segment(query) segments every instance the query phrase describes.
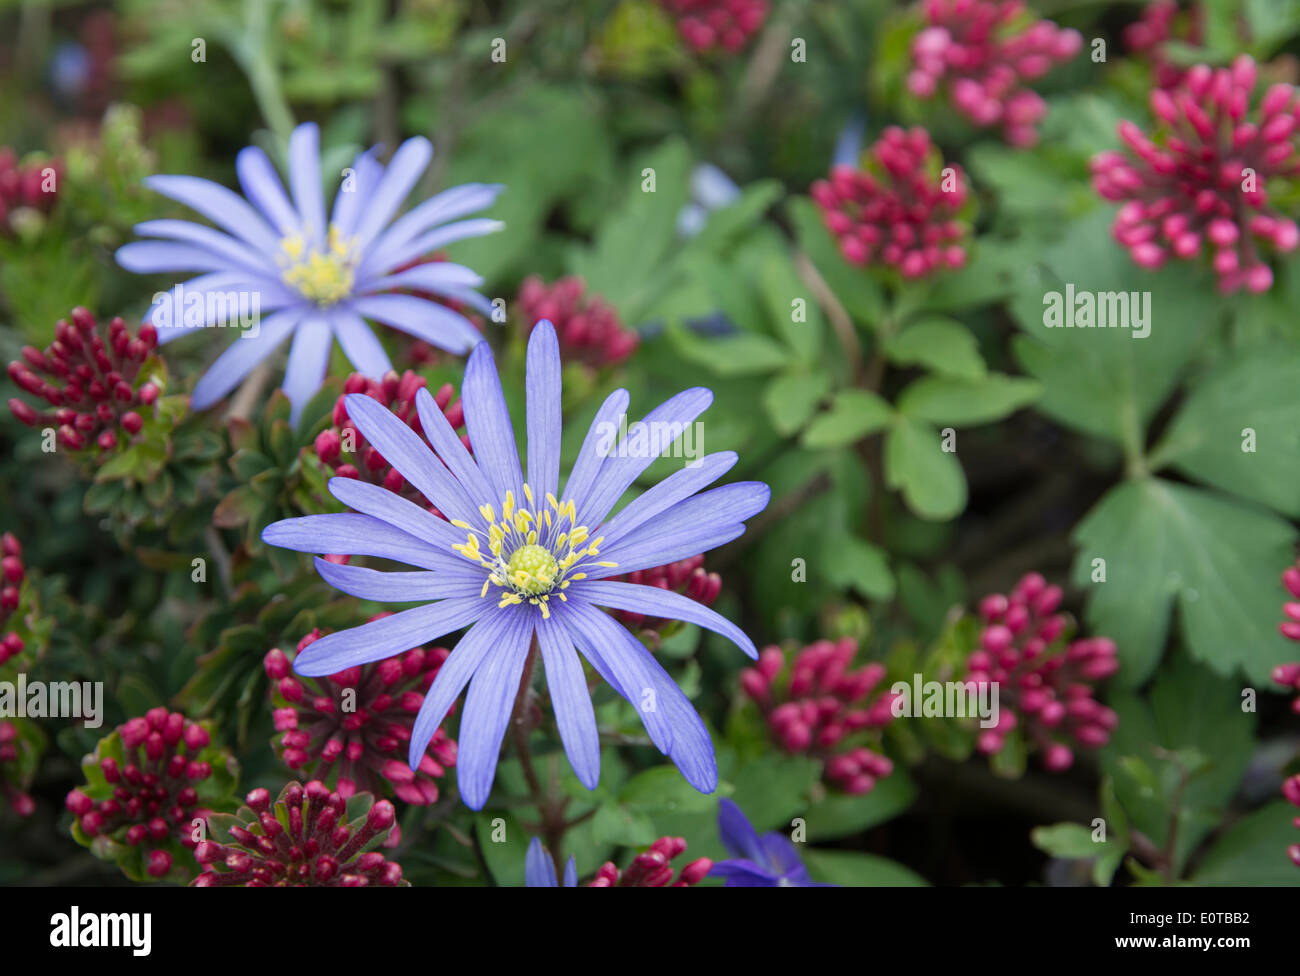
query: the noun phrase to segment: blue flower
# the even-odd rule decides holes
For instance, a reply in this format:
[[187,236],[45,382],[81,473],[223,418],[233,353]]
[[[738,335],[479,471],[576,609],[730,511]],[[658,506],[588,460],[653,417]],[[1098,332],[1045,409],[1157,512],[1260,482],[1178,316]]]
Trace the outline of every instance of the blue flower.
[[715,863],[708,876],[725,878],[725,887],[836,886],[812,881],[793,843],[780,832],[771,832],[760,837],[739,807],[729,799],[723,798],[719,804],[718,825],[721,842],[737,859]]
[[684,431],[713,401],[708,389],[688,388],[649,413],[640,424],[626,425],[627,391],[612,392],[597,412],[562,492],[558,489],[561,435],[561,366],[555,329],[544,319],[531,331],[526,360],[527,481],[490,348],[480,343],[469,356],[461,392],[472,458],[426,390],[416,394],[424,440],[377,401],[360,394],[346,398],[348,414],[370,445],[451,521],[447,521],[379,486],[339,477],[328,482],[333,496],[356,511],[283,520],[267,527],[261,536],[266,543],[303,552],[379,556],[418,567],[422,571],[389,573],[316,559],[317,572],[332,586],[363,599],[425,605],[320,638],[293,661],[297,672],[316,677],[388,657],[469,626],[432,683],[414,725],[410,748],[412,768],[464,687],[469,687],[459,728],[458,781],[464,803],[477,810],[488,800],[502,740],[528,659],[539,650],[562,743],[578,779],[591,790],[599,780],[599,739],[582,659],[637,710],[652,742],[676,764],[690,783],[706,794],[717,787],[716,759],[709,733],[688,699],[643,644],[600,607],[689,622],[722,634],[753,658],[755,647],[739,628],[712,610],[677,593],[607,578],[713,549],[744,534],[744,521],[767,506],[771,491],[762,483],[740,482],[702,491],[737,463],[733,451],[707,455],[677,471],[611,516],[609,512],[676,435],[645,432]]
[[[308,122],[293,130],[288,149],[289,196],[263,150],[251,146],[239,152],[235,168],[246,199],[217,183],[185,175],[158,175],[144,180],[151,189],[190,207],[229,233],[185,220],[153,220],[137,225],[135,233],[155,240],[129,242],[116,252],[119,265],[136,273],[201,272],[157,299],[150,313],[160,344],[200,327],[244,324],[247,331],[221,354],[196,385],[191,402],[194,409],[205,409],[225,396],[292,334],[283,387],[293,406],[294,419],[323,382],[334,338],[356,370],[379,380],[392,366],[366,320],[378,321],[444,349],[463,354],[482,339],[465,317],[433,301],[392,291],[403,288],[419,289],[490,312],[490,302],[475,291],[483,279],[462,265],[439,261],[399,270],[451,242],[501,229],[497,220],[457,219],[492,205],[502,186],[470,183],[434,195],[394,222],[394,216],[429,163],[433,149],[427,138],[410,138],[398,148],[387,168],[375,160],[375,148],[359,155],[344,176],[328,220],[325,211],[317,125]],[[254,324],[261,312],[273,313]]]
[[577,887],[576,859],[571,855],[567,863],[562,886],[558,881],[553,860],[550,855],[543,847],[539,839],[534,836],[528,848],[525,864],[525,885],[531,887]]

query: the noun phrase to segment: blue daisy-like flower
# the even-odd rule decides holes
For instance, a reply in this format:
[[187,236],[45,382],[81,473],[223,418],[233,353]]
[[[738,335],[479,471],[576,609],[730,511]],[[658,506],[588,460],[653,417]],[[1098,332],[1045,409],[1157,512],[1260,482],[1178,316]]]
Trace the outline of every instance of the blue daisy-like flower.
[[201,272],[162,297],[149,312],[161,344],[198,328],[236,324],[228,296],[241,296],[245,314],[252,305],[269,314],[228,346],[197,383],[190,404],[200,410],[222,399],[292,334],[283,387],[293,406],[293,420],[323,381],[335,338],[356,370],[379,380],[392,366],[367,320],[380,322],[446,350],[462,354],[481,341],[481,335],[465,317],[436,302],[393,291],[407,287],[455,300],[490,314],[492,304],[475,290],[483,280],[469,268],[445,261],[402,268],[452,242],[497,231],[504,225],[491,219],[459,219],[492,205],[502,186],[469,183],[441,192],[392,220],[432,158],[432,144],[420,136],[403,142],[386,167],[375,159],[375,148],[360,154],[342,180],[328,219],[325,210],[317,125],[307,122],[292,131],[288,154],[288,195],[265,152],[250,146],[238,153],[236,167],[244,198],[216,182],[185,175],[157,175],[144,180],[148,187],[195,210],[223,230],[185,220],[150,220],[135,226],[137,235],[155,239],[127,243],[116,252],[119,265],[136,273]]
[[760,836],[738,806],[731,800],[724,798],[719,801],[718,828],[722,844],[734,855],[734,859],[715,863],[709,872],[710,877],[725,878],[725,887],[733,887],[836,886],[812,881],[793,843],[780,832],[770,832]]
[[[384,602],[432,602],[315,641],[293,661],[296,672],[314,677],[382,659],[468,626],[430,687],[413,728],[410,751],[412,768],[462,690],[469,685],[459,730],[458,781],[464,803],[480,810],[491,790],[500,746],[534,640],[541,657],[562,743],[578,779],[591,790],[599,780],[599,739],[582,659],[637,710],[652,741],[699,791],[717,788],[716,758],[708,732],[689,700],[644,645],[601,607],[690,622],[723,635],[755,659],[756,647],[738,627],[709,608],[675,592],[607,577],[664,564],[717,547],[744,534],[744,521],[767,506],[771,490],[760,482],[739,482],[703,491],[737,463],[735,452],[712,453],[674,473],[610,516],[615,504],[671,442],[669,437],[644,437],[644,431],[683,430],[712,403],[710,390],[688,388],[626,428],[627,391],[614,391],[598,410],[562,492],[558,489],[561,439],[561,365],[555,329],[544,319],[531,331],[526,360],[527,480],[522,471],[511,422],[488,344],[473,348],[461,391],[472,457],[426,390],[417,392],[417,410],[426,442],[380,403],[360,394],[346,398],[347,413],[369,443],[450,522],[376,485],[343,478],[331,479],[328,490],[354,512],[287,519],[268,526],[261,537],[269,544],[303,552],[379,556],[421,568],[415,572],[383,572],[315,559],[318,573],[334,587],[358,597]],[[614,444],[614,430],[627,432]]]
[[525,859],[525,885],[529,887],[578,887],[576,858],[571,855],[566,865],[562,885],[557,877],[555,865],[550,855],[543,847],[539,838],[534,837],[530,843]]

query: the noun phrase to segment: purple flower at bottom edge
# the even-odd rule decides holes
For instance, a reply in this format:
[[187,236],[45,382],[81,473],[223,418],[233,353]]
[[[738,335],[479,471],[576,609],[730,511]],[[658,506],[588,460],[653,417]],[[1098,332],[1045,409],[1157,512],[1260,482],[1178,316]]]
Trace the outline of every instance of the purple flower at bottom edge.
[[577,887],[576,858],[571,855],[566,865],[562,886],[558,881],[554,863],[549,852],[544,849],[539,838],[534,837],[530,843],[525,860],[525,885],[531,887]]
[[760,836],[737,805],[724,797],[719,803],[718,825],[721,842],[737,859],[714,863],[709,876],[724,878],[726,887],[838,886],[812,881],[793,843],[780,832],[771,832]]
[[716,631],[756,659],[756,647],[737,626],[701,604],[671,590],[608,579],[710,550],[744,534],[744,521],[767,505],[771,489],[759,482],[738,482],[702,491],[737,463],[734,451],[707,455],[675,472],[609,517],[610,511],[645,470],[712,403],[712,393],[704,388],[686,389],[650,412],[640,424],[626,425],[627,391],[617,389],[599,408],[562,492],[558,489],[561,439],[561,366],[555,329],[544,319],[530,333],[526,363],[527,481],[521,468],[514,433],[490,348],[481,342],[469,356],[461,392],[472,457],[427,390],[418,390],[416,404],[425,440],[376,400],[356,393],[345,399],[349,416],[369,443],[450,522],[380,486],[336,476],[327,484],[332,495],[355,511],[285,519],[264,529],[263,542],[301,552],[377,556],[420,567],[418,572],[383,572],[316,559],[319,575],[339,590],[370,601],[425,604],[314,641],[294,661],[295,672],[314,677],[373,662],[468,627],[430,685],[412,731],[409,759],[413,768],[460,693],[468,686],[458,734],[458,786],[466,806],[481,810],[492,788],[500,748],[534,640],[540,653],[560,738],[576,776],[590,790],[599,782],[600,744],[583,659],[623,698],[634,705],[654,745],[674,762],[694,788],[708,794],[718,786],[716,758],[709,732],[688,699],[643,643],[600,607],[689,622]]
[[378,380],[393,367],[367,320],[378,321],[450,352],[465,353],[483,338],[464,316],[437,302],[397,291],[413,288],[490,313],[492,304],[475,290],[483,280],[471,269],[448,261],[406,266],[452,242],[497,231],[504,225],[492,219],[458,219],[492,205],[502,186],[475,183],[444,190],[392,220],[432,158],[432,144],[421,136],[402,142],[385,168],[373,148],[359,155],[345,174],[328,217],[325,208],[317,125],[306,122],[293,130],[288,145],[288,195],[266,152],[247,146],[237,155],[236,170],[245,197],[209,180],[183,175],[156,175],[143,181],[150,189],[190,207],[228,233],[190,221],[170,219],[145,221],[134,228],[145,240],[127,243],[116,252],[117,263],[133,273],[201,272],[157,297],[148,315],[161,344],[203,327],[250,326],[220,354],[196,385],[190,402],[194,410],[207,408],[224,397],[292,335],[283,388],[291,403],[293,423],[324,379],[335,339],[356,370]]

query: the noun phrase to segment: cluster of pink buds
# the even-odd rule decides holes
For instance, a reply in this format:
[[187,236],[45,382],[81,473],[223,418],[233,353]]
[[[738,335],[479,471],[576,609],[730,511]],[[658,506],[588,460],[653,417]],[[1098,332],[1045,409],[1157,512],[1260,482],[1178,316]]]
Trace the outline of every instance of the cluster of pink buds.
[[[379,452],[367,442],[348,416],[345,399],[348,394],[362,393],[383,404],[418,434],[423,430],[415,404],[416,392],[428,384],[424,378],[409,370],[400,376],[391,370],[379,383],[359,373],[352,373],[344,383],[344,393],[335,404],[332,426],[322,431],[315,439],[314,450],[320,461],[331,468],[336,476],[361,480],[380,485],[411,500],[436,513],[437,509],[393,468]],[[458,401],[451,403],[456,393],[451,384],[445,384],[434,396],[435,402],[454,429],[464,427],[463,405]],[[469,448],[468,436],[462,433],[461,441]]]
[[1145,6],[1139,20],[1125,27],[1123,34],[1124,45],[1131,51],[1149,58],[1153,66],[1156,84],[1161,88],[1173,88],[1182,81],[1185,69],[1171,62],[1165,54],[1165,43],[1174,40],[1186,45],[1200,47],[1203,37],[1203,12],[1199,3],[1192,3],[1185,15],[1180,18],[1178,0],[1154,0]]
[[48,162],[24,167],[19,165],[15,152],[7,147],[0,147],[0,236],[12,230],[10,218],[14,211],[23,208],[43,213],[48,213],[56,201],[58,181],[61,175],[58,162]]
[[208,811],[199,809],[196,785],[209,778],[213,771],[210,763],[195,758],[210,742],[207,730],[178,713],[159,706],[119,727],[118,732],[127,761],[124,766],[111,756],[100,759],[98,768],[113,791],[110,797],[97,801],[80,789],[70,790],[65,803],[83,833],[90,838],[109,836],[130,846],[161,845],[149,854],[146,870],[151,877],[163,877],[171,871],[173,860],[169,851],[160,848],[175,840],[188,850],[195,847],[191,829],[193,819],[205,817]]
[[[3,555],[0,576],[0,631],[4,630],[10,617],[19,607],[21,600],[21,586],[25,573],[20,542],[12,533],[6,532],[0,540]],[[24,650],[24,643],[17,631],[7,630],[0,639],[0,666]]]
[[927,132],[919,127],[908,131],[892,126],[884,130],[879,140],[866,153],[862,170],[845,164],[834,166],[828,179],[812,184],[811,196],[821,209],[826,226],[837,239],[844,258],[855,265],[882,264],[899,270],[905,278],[918,278],[938,269],[963,267],[967,257],[962,243],[970,228],[960,217],[968,192],[963,172],[954,164],[945,167]]
[[879,780],[892,774],[894,764],[886,757],[852,741],[855,732],[880,729],[893,720],[893,692],[873,693],[885,676],[885,667],[875,661],[852,670],[858,647],[855,639],[845,638],[838,641],[820,640],[798,651],[786,675],[786,654],[775,645],[762,650],[757,665],[741,672],[741,687],[761,710],[774,740],[788,752],[809,754],[825,761],[825,779],[847,794],[860,795],[871,791]]
[[[1282,791],[1285,798],[1296,807],[1300,807],[1300,773],[1284,781]],[[1290,845],[1287,849],[1287,855],[1300,868],[1300,843]],[[1294,826],[1300,829],[1300,816],[1294,820]]]
[[1117,714],[1094,699],[1095,684],[1115,673],[1119,666],[1114,642],[1104,637],[1075,639],[1062,649],[1056,644],[1067,628],[1068,618],[1057,611],[1063,596],[1060,586],[1049,585],[1039,573],[1026,573],[1009,595],[993,594],[982,599],[979,609],[984,624],[979,647],[968,658],[966,680],[979,686],[996,682],[999,696],[998,725],[979,733],[978,749],[985,754],[999,753],[1012,729],[1022,728],[1028,742],[1040,750],[1045,768],[1056,773],[1072,766],[1075,746],[1095,748],[1105,745],[1118,722]]
[[[482,333],[485,324],[484,319],[466,304],[458,300],[413,287],[395,288],[396,293],[411,295],[439,304],[461,315]],[[423,340],[412,339],[406,354],[410,362],[417,366],[442,364],[453,358],[450,354],[436,348]],[[447,260],[446,253],[439,251],[394,268],[393,275],[426,264],[442,262]]]
[[[1300,560],[1283,572],[1282,583],[1294,599],[1283,604],[1283,612],[1288,619],[1280,624],[1278,629],[1282,635],[1293,641],[1300,642]],[[1281,686],[1300,692],[1300,662],[1293,662],[1277,666],[1272,673],[1273,680]],[[1292,705],[1293,711],[1300,715],[1300,697],[1296,697]]]
[[111,320],[104,330],[84,307],[74,308],[68,319],[57,322],[54,342],[43,352],[31,346],[22,348],[22,359],[9,363],[8,376],[24,391],[45,401],[52,409],[41,412],[20,398],[9,399],[9,409],[19,421],[31,427],[48,426],[56,429],[59,443],[74,452],[95,444],[102,451],[112,450],[119,444],[119,430],[129,437],[139,433],[145,423],[140,411],[153,405],[160,391],[151,383],[136,384],[141,369],[157,343],[156,328],[146,322],[134,337],[119,316]]
[[769,11],[768,0],[661,0],[662,7],[676,19],[679,33],[683,41],[696,52],[704,53],[720,49],[734,53],[742,49],[763,24]]
[[[704,570],[704,555],[696,555],[664,565],[637,571],[613,578],[620,581],[646,585],[676,592],[707,606],[715,601],[721,590],[721,580],[718,574]],[[644,638],[657,639],[669,621],[629,611],[615,611],[615,617],[629,627],[639,631]]]
[[543,319],[551,321],[557,333],[563,362],[580,361],[594,368],[615,365],[627,359],[638,347],[639,338],[636,332],[623,326],[615,309],[598,295],[586,295],[584,279],[576,276],[564,277],[548,287],[539,276],[532,275],[522,283],[517,299],[527,330]]
[[696,885],[707,876],[714,864],[709,858],[701,858],[684,865],[676,874],[671,861],[685,852],[688,843],[681,837],[662,837],[655,841],[646,852],[638,854],[626,868],[620,871],[613,862],[605,862],[587,887],[683,887]]
[[[290,656],[275,648],[264,659],[265,670],[272,683],[274,728],[281,734],[279,754],[289,768],[330,783],[345,799],[359,791],[377,793],[386,782],[395,796],[412,805],[434,804],[439,798],[438,780],[456,760],[456,743],[441,728],[435,733],[417,771],[411,771],[406,760],[414,721],[427,691],[450,652],[443,648],[416,648],[398,656],[345,670],[327,677],[310,678],[292,674]],[[299,642],[294,657],[322,635],[315,629]]]
[[1245,288],[1257,293],[1271,289],[1274,273],[1257,246],[1263,244],[1281,253],[1293,251],[1300,242],[1298,225],[1271,206],[1265,184],[1274,179],[1294,179],[1300,172],[1295,135],[1300,116],[1300,101],[1295,87],[1279,83],[1267,89],[1253,121],[1247,120],[1258,73],[1254,61],[1243,54],[1229,68],[1192,67],[1176,90],[1154,89],[1149,102],[1158,125],[1155,137],[1150,139],[1131,121],[1120,122],[1119,133],[1129,152],[1105,151],[1092,159],[1093,185],[1104,199],[1120,202],[1113,233],[1140,267],[1159,268],[1169,256],[1193,261],[1208,250],[1222,292],[1229,293]]
[[386,836],[396,823],[395,810],[391,802],[382,799],[370,806],[363,820],[347,822],[347,800],[337,792],[332,792],[322,782],[313,780],[305,786],[290,782],[273,805],[268,790],[257,788],[246,795],[246,806],[235,816],[240,822],[226,828],[230,842],[201,841],[195,853],[204,870],[190,883],[194,886],[403,886],[401,866],[374,850],[363,852],[375,838]]
[[14,812],[21,816],[29,816],[35,811],[35,804],[31,796],[19,785],[18,768],[20,753],[19,729],[14,723],[5,719],[0,719],[0,793]]
[[1045,75],[1056,63],[1067,61],[1079,53],[1084,39],[1076,30],[1061,29],[1049,20],[1034,20],[1019,0],[925,0],[921,7],[927,25],[912,41],[913,67],[907,79],[908,90],[919,97],[930,98],[946,83],[953,107],[978,127],[1001,126],[1005,140],[1013,146],[1029,146],[1037,141],[1036,125],[1047,110],[1042,98],[1024,85]]

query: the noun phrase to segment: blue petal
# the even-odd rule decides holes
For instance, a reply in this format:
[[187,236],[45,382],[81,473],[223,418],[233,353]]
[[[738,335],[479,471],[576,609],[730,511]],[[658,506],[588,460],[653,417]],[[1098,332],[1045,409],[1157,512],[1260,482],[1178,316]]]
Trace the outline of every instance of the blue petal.
[[578,600],[571,599],[554,610],[589,661],[601,660],[598,670],[608,670],[617,678],[620,691],[638,711],[652,740],[660,750],[669,756],[692,786],[704,793],[711,793],[717,786],[716,758],[709,733],[689,700],[642,643],[608,615]]
[[734,643],[750,657],[756,659],[758,655],[754,644],[737,626],[708,607],[679,593],[648,585],[614,581],[583,580],[573,584],[568,591],[570,598],[579,598],[597,606],[629,611],[650,616],[693,623],[722,635]]
[[580,508],[606,461],[602,450],[609,438],[606,432],[617,427],[628,406],[629,394],[625,389],[617,389],[608,396],[595,415],[565,486],[563,498],[568,501],[573,501],[576,507]]
[[[578,506],[580,524],[599,524],[637,478],[671,443],[668,435],[655,433],[647,450],[622,453],[620,449],[624,442],[612,448],[611,454],[601,468],[595,484],[583,504]],[[651,432],[674,430],[682,430],[711,405],[713,394],[706,388],[698,387],[683,391],[654,409],[641,421]]]
[[[251,307],[252,295],[258,298],[258,314],[287,307],[304,308],[305,304],[301,296],[272,281],[240,271],[223,271],[201,275],[175,285],[165,292],[157,293],[145,318],[157,327],[159,344],[163,345],[182,335],[203,327],[218,327],[237,324],[238,298],[232,304],[228,297],[231,292],[248,294]],[[197,318],[188,314],[188,303],[202,304],[201,313]]]
[[780,885],[779,879],[773,876],[758,865],[750,861],[742,859],[715,863],[707,876],[727,879],[724,887],[776,887]]
[[359,275],[366,279],[380,276],[397,267],[410,263],[460,240],[485,235],[499,231],[505,226],[501,221],[484,218],[479,218],[452,223],[431,231],[399,246],[373,249],[359,267]]
[[419,646],[472,624],[491,608],[491,603],[476,596],[465,598],[454,598],[406,610],[358,626],[321,637],[302,651],[294,661],[294,670],[301,675],[314,676],[332,675],[344,669],[385,659]]
[[120,247],[115,254],[116,262],[126,270],[140,274],[147,274],[167,272],[222,272],[238,269],[247,274],[248,270],[206,248],[188,244],[152,240],[131,242]]
[[320,389],[327,371],[332,342],[332,332],[327,322],[321,317],[310,317],[301,322],[297,328],[291,348],[282,386],[291,403],[290,425],[296,427],[302,410],[313,395]]
[[[468,492],[467,503],[470,498],[487,499],[492,495],[490,486],[470,454],[427,389],[421,388],[416,392],[416,406],[422,430],[442,462],[446,465],[462,488]],[[486,525],[476,506],[473,515],[462,521]]]
[[[183,220],[159,219],[138,223],[133,229],[138,236],[160,238],[185,243],[209,252],[222,260],[227,267],[239,267],[260,278],[266,267],[265,257],[245,243],[239,241],[210,227]],[[124,264],[130,270],[137,270]]]
[[542,320],[534,325],[527,348],[526,373],[527,448],[528,482],[539,500],[558,491],[562,426],[561,403],[561,366],[558,339],[550,321]]
[[433,683],[428,690],[413,727],[409,751],[409,764],[412,769],[418,768],[430,741],[455,701],[487,655],[499,646],[511,626],[519,620],[513,612],[519,607],[498,608],[487,599],[481,603],[487,608],[480,619],[458,642],[440,668]]
[[590,578],[599,579],[663,565],[706,552],[732,541],[745,533],[745,525],[738,523],[715,525],[694,523],[677,525],[671,533],[643,540],[632,546],[626,539],[619,547],[616,554],[601,550],[602,561],[616,563],[614,567],[602,567],[589,563],[582,565]]
[[280,239],[271,229],[261,215],[242,198],[227,188],[209,180],[183,175],[157,175],[143,179],[144,185],[161,194],[184,204],[234,235],[264,252],[270,258],[274,258],[280,248]]
[[578,887],[576,861],[575,857],[571,855],[565,867],[564,880],[563,887]]
[[602,526],[598,534],[605,539],[604,548],[608,549],[623,536],[693,495],[725,474],[739,459],[735,452],[727,451],[709,455],[701,459],[698,464],[689,466],[673,473],[632,501],[612,519]]
[[536,631],[557,726],[569,761],[580,782],[589,789],[595,789],[600,776],[600,750],[598,729],[583,667],[565,628],[553,615],[551,619],[538,621]]
[[333,332],[345,354],[355,370],[377,380],[381,379],[392,367],[389,357],[369,326],[358,314],[346,308],[338,307],[328,313]]
[[402,143],[392,157],[377,188],[368,201],[354,235],[360,248],[365,249],[394,216],[427,167],[432,156],[432,144],[425,137],[414,137]]
[[[684,556],[668,556],[686,549],[685,555],[695,555],[728,541],[740,533],[731,534],[740,523],[765,508],[770,498],[770,487],[760,482],[738,482],[698,494],[678,504],[669,512],[639,527],[614,544],[601,549],[603,560],[616,563],[620,574],[649,566],[662,565]],[[590,570],[591,577],[608,576],[614,571]],[[692,538],[698,539],[698,545],[691,543]]]
[[360,270],[365,274],[376,268],[393,267],[405,262],[388,260],[391,255],[408,244],[418,235],[436,225],[460,218],[491,206],[504,187],[500,184],[485,184],[473,183],[447,189],[418,205],[391,225],[370,250]]
[[364,207],[382,178],[384,168],[375,157],[376,150],[372,148],[361,153],[353,160],[352,173],[346,174],[337,191],[331,215],[331,222],[345,239],[352,237],[358,220],[364,211]]
[[724,846],[737,857],[767,865],[767,857],[759,836],[739,806],[726,797],[719,799],[718,818],[719,837]]
[[485,573],[460,576],[444,572],[426,571],[406,571],[386,572],[349,565],[334,563],[316,556],[314,562],[319,575],[332,587],[353,596],[378,602],[395,603],[438,600],[453,597],[476,595],[480,592]]
[[[328,483],[329,491],[335,498],[359,512],[379,519],[451,554],[451,546],[464,542],[464,535],[447,522],[411,501],[379,485],[343,477],[332,477]],[[464,564],[467,568],[476,565],[465,558]]]
[[362,315],[382,322],[394,328],[423,340],[439,348],[458,354],[464,353],[483,341],[483,337],[462,315],[434,302],[414,296],[397,294],[358,296],[349,301],[349,306]]
[[514,610],[500,638],[475,671],[469,687],[458,732],[457,782],[462,801],[471,809],[479,811],[487,801],[494,779],[502,741],[513,710],[531,643],[533,617],[538,616],[531,608],[515,606],[503,609]]
[[558,887],[554,863],[550,856],[543,848],[540,839],[533,836],[527,851],[525,863],[525,885],[531,887]]
[[308,122],[297,126],[290,135],[288,155],[289,182],[295,206],[302,219],[304,235],[308,242],[320,243],[324,241],[327,228],[324,207],[324,193],[321,176],[319,150],[319,130],[316,124]]
[[[349,394],[345,401],[349,416],[362,434],[384,459],[431,502],[451,518],[468,521],[478,517],[477,508],[461,486],[420,437],[387,408],[372,398],[361,394]],[[441,522],[448,532],[454,532],[454,541],[443,544],[463,543],[466,539],[447,523]],[[438,540],[448,539],[447,533],[436,530]]]
[[357,290],[367,292],[381,292],[399,288],[410,288],[444,294],[450,289],[476,288],[483,284],[483,278],[468,267],[446,261],[433,261],[399,271],[367,283]]
[[289,309],[272,315],[261,322],[256,337],[251,334],[237,336],[198,381],[191,397],[191,409],[196,411],[205,409],[221,399],[242,381],[255,366],[266,359],[294,330],[302,313],[299,309]]
[[250,146],[240,151],[236,158],[236,172],[246,198],[265,215],[282,237],[297,233],[300,229],[301,218],[288,199],[282,183],[266,153],[261,148]]
[[522,477],[514,432],[490,348],[487,343],[480,343],[472,352],[468,361],[462,386],[462,394],[467,430],[474,455],[482,471],[494,490],[498,505],[508,490],[512,492],[517,504],[523,504]]
[[371,516],[352,513],[331,513],[280,520],[267,526],[260,535],[264,543],[300,552],[376,556],[431,570],[462,570],[467,564],[466,560],[445,554],[419,539]]

